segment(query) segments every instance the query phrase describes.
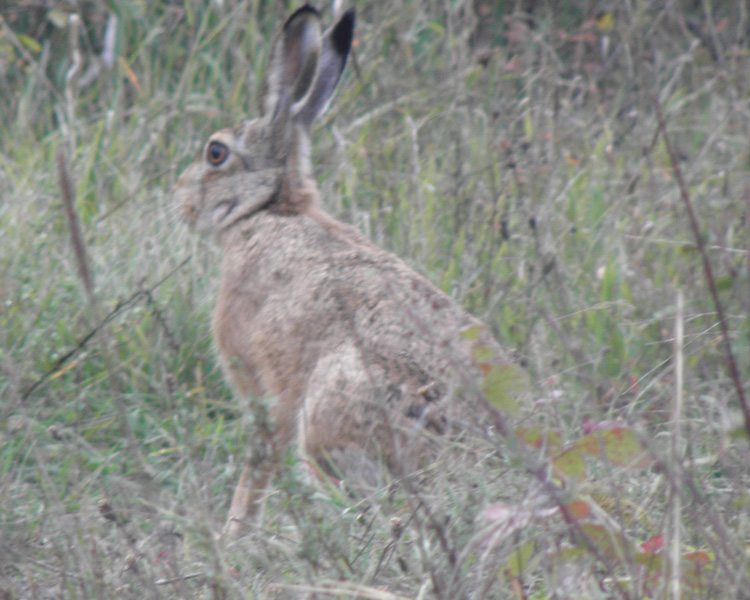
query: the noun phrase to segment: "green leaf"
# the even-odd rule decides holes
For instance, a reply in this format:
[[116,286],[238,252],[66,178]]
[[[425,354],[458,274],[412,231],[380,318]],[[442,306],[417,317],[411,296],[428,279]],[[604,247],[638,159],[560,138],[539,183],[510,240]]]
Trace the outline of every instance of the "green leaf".
[[53,25],[59,29],[64,28],[67,23],[68,17],[68,13],[64,11],[57,9],[52,9],[46,14],[47,18]]
[[596,457],[606,456],[608,461],[616,465],[636,468],[647,466],[650,462],[636,434],[632,429],[624,427],[614,427],[600,431],[596,431],[586,436],[577,442],[575,448]]
[[562,438],[558,432],[549,430],[545,431],[539,426],[523,427],[515,429],[515,434],[520,441],[529,446],[536,449],[546,448],[548,454],[558,454],[562,449]]
[[533,139],[534,135],[534,128],[530,113],[527,111],[524,117],[523,126],[524,124],[524,132],[527,138]]
[[530,540],[520,546],[515,548],[510,554],[509,558],[505,565],[504,570],[505,575],[509,578],[512,579],[518,578],[526,567],[527,567],[534,550],[534,544],[533,540]]
[[476,362],[481,363],[488,362],[492,361],[495,357],[495,350],[491,347],[485,345],[481,345],[474,348],[472,352],[472,357]]
[[473,340],[477,340],[479,336],[481,331],[485,329],[482,325],[474,325],[464,329],[459,332],[459,336],[465,339]]
[[750,437],[747,430],[744,425],[739,425],[730,429],[728,432],[729,439],[735,441],[741,439],[746,441],[750,441]]
[[[624,555],[625,545],[631,546],[628,541],[615,532],[611,531],[602,525],[594,524],[582,524],[581,528],[583,532],[588,538],[591,543],[603,554],[610,559],[621,559]],[[630,549],[631,553],[634,549]]]
[[445,28],[439,23],[435,21],[431,21],[433,22],[428,23],[428,28],[434,32],[441,36],[445,34]]
[[581,454],[576,448],[572,448],[553,458],[552,461],[556,473],[567,479],[578,481],[582,481],[586,475],[586,469],[585,462]]
[[716,280],[716,287],[718,291],[724,291],[730,289],[734,286],[735,279],[729,276],[719,277]]
[[14,49],[12,45],[4,42],[0,42],[0,60],[11,61],[14,55]]
[[18,34],[17,37],[18,39],[25,48],[35,53],[41,52],[41,47],[39,43],[34,39],[24,34]]
[[527,374],[518,366],[510,364],[493,365],[483,380],[481,388],[487,400],[495,409],[512,414],[518,413],[517,397],[528,390],[529,382]]
[[683,555],[683,566],[684,580],[687,588],[697,592],[702,592],[707,590],[717,565],[712,554],[704,551],[694,551]]

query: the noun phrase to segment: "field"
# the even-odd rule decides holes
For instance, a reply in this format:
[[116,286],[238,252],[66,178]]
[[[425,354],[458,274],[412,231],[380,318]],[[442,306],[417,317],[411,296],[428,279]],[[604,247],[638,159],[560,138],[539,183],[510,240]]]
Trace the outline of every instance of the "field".
[[[248,399],[234,398],[219,369],[210,328],[221,255],[213,242],[188,231],[169,192],[211,132],[253,116],[271,39],[296,3],[216,0],[38,2],[10,1],[0,11],[0,600],[119,598],[526,598],[750,598],[750,76],[750,10],[745,2],[537,2],[493,0],[357,2],[354,50],[332,106],[314,127],[313,168],[329,212],[399,256],[484,321],[501,344],[515,350],[532,383],[507,421],[507,431],[470,440],[444,440],[439,460],[422,472],[364,496],[331,479],[309,480],[294,455],[268,495],[262,527],[232,543],[218,538],[253,427]],[[488,410],[487,425],[500,424],[500,413]],[[327,2],[323,22],[334,20]]]

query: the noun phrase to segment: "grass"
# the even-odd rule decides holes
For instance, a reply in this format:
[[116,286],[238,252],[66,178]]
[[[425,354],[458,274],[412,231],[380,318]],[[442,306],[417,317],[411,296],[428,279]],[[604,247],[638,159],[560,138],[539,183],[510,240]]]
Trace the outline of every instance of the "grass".
[[[748,437],[706,275],[672,166],[677,159],[711,265],[741,383],[750,380],[750,193],[748,189],[748,18],[743,3],[671,3],[668,8],[629,2],[603,15],[577,0],[522,11],[526,2],[358,3],[357,46],[334,103],[315,131],[314,166],[329,211],[407,261],[484,320],[503,344],[518,351],[533,380],[533,392],[511,424],[517,436],[445,443],[438,464],[363,499],[327,482],[307,483],[292,460],[269,496],[263,529],[230,545],[215,541],[252,427],[246,399],[234,399],[222,380],[209,335],[219,256],[211,243],[186,232],[168,193],[209,133],[253,114],[270,38],[294,4],[249,2],[118,3],[79,2],[79,35],[71,37],[71,6],[20,2],[0,8],[0,410],[0,598],[325,597],[398,598],[743,597],[748,584]],[[55,161],[64,152],[93,282],[93,304],[80,279]],[[117,16],[111,68],[86,74],[100,60],[111,15]],[[684,296],[683,369],[675,368],[677,292]],[[654,109],[658,99],[675,152],[670,157]],[[68,82],[76,44],[82,60],[78,83]],[[675,380],[682,380],[683,412],[674,413]],[[650,466],[626,466],[643,449]]]

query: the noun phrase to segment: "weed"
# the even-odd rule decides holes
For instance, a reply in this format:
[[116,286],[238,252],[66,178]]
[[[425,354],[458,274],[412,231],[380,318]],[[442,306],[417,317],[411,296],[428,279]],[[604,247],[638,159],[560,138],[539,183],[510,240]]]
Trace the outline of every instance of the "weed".
[[[320,597],[411,598],[743,597],[748,586],[748,436],[744,398],[750,378],[750,194],[748,190],[748,11],[743,3],[624,3],[600,12],[587,2],[354,2],[359,13],[353,59],[334,104],[315,131],[314,169],[329,210],[414,266],[484,321],[503,344],[517,350],[532,379],[532,396],[507,423],[487,410],[488,431],[474,439],[441,440],[439,460],[413,476],[367,492],[328,480],[311,483],[293,463],[269,492],[263,526],[231,545],[215,540],[252,430],[249,407],[226,389],[209,339],[218,250],[186,233],[168,193],[209,133],[253,114],[270,38],[291,7],[288,2],[123,2],[5,3],[0,10],[0,496],[0,598]],[[62,156],[81,241],[71,242],[57,157]],[[82,251],[88,266],[90,293],[81,280]]]

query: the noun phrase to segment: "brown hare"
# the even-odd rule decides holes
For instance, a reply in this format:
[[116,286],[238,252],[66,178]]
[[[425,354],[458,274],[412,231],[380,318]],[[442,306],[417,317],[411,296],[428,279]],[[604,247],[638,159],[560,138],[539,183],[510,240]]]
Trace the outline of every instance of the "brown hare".
[[273,44],[262,89],[261,117],[212,134],[199,157],[179,178],[175,192],[189,224],[199,231],[214,234],[222,248],[221,280],[213,327],[222,362],[236,393],[268,398],[266,420],[257,427],[252,450],[236,487],[224,534],[233,538],[257,511],[267,485],[290,443],[320,465],[339,473],[364,475],[383,463],[395,473],[415,468],[421,462],[428,432],[443,433],[455,424],[464,424],[482,406],[477,384],[481,375],[476,352],[502,362],[506,356],[482,325],[442,292],[391,254],[379,249],[354,228],[334,220],[323,211],[309,163],[311,123],[328,105],[345,65],[353,37],[354,11],[347,12],[324,34],[316,10],[305,5],[289,17]]

